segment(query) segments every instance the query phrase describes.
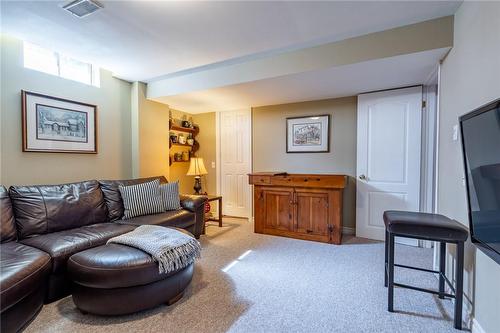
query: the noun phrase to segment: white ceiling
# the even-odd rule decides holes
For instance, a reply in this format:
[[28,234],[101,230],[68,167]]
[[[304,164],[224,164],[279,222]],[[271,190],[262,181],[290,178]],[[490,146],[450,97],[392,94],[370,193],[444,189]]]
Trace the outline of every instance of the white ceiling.
[[2,32],[96,64],[113,72],[116,76],[130,81],[145,80],[175,72],[246,56],[286,48],[294,48],[334,41],[453,14],[460,5],[460,1],[349,2],[195,2],[185,1],[173,2],[151,1],[101,1],[105,8],[83,19],[79,19],[62,10],[61,6],[70,1],[1,1],[1,16]]
[[424,83],[435,68],[438,61],[444,57],[449,48],[442,48],[428,51],[369,61],[327,69],[307,72],[223,87],[181,94],[175,96],[161,97],[154,100],[167,104],[174,109],[186,110],[191,113],[201,113],[215,111],[235,110],[251,106],[261,106],[357,95],[359,93],[400,87],[420,84]]

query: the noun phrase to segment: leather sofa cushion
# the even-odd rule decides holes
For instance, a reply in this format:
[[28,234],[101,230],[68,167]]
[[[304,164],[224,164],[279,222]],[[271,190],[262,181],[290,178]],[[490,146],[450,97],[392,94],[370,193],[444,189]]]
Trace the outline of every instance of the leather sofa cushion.
[[[135,286],[144,285],[164,279],[175,274],[182,269],[167,273],[159,273],[158,264],[154,261],[150,255],[138,249],[124,245],[111,243],[107,245],[101,246],[77,253],[70,257],[68,264],[68,272],[71,279],[76,283],[86,287],[107,289],[112,288],[123,288]],[[178,228],[178,230],[192,236],[189,232]]]
[[181,210],[169,211],[159,214],[140,216],[125,220],[122,220],[117,223],[137,226],[144,225],[157,225],[167,227],[174,227],[185,228],[195,224],[195,214],[185,209],[179,209]]
[[23,239],[31,236],[44,234],[71,229],[87,225],[105,222],[108,220],[107,208],[105,203],[103,194],[96,180],[75,183],[56,185],[18,186],[11,186],[9,192],[13,207],[17,226],[19,239]]
[[1,243],[12,241],[17,239],[15,225],[15,221],[13,213],[11,201],[8,192],[4,186],[0,186],[0,239]]
[[43,286],[50,270],[50,256],[40,250],[15,242],[8,242],[0,245],[0,265],[1,269],[0,276],[0,295],[1,312],[3,312],[20,301],[39,288],[43,288]]
[[129,225],[124,225],[113,223],[102,223],[82,227],[34,237],[22,240],[21,243],[37,248],[49,254],[52,260],[52,272],[56,274],[65,271],[68,258],[75,253],[91,248],[105,244],[108,239],[125,233],[134,230],[136,227]]
[[119,190],[119,186],[127,186],[139,184],[157,179],[159,179],[161,184],[168,182],[164,176],[159,176],[157,177],[153,177],[136,179],[124,180],[100,180],[99,182],[101,189],[104,194],[105,201],[108,211],[108,217],[109,221],[114,221],[122,219],[124,211],[123,201]]

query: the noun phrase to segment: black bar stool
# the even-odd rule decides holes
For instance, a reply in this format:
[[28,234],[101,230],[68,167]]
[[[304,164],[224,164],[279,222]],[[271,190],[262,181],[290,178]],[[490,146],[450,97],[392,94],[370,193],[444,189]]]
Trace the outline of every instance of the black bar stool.
[[[468,231],[461,224],[442,215],[434,214],[399,211],[385,211],[383,215],[384,221],[386,227],[385,252],[385,286],[388,287],[388,311],[393,313],[393,298],[395,286],[438,295],[442,300],[446,297],[455,298],[454,325],[456,329],[462,329],[463,274],[464,258],[464,243],[468,237]],[[397,264],[394,261],[394,242],[396,236],[440,242],[440,260],[439,271]],[[438,291],[426,289],[394,282],[394,266],[439,274],[439,286]],[[455,276],[456,288],[453,288],[452,284],[445,275],[446,243],[454,243],[457,247],[456,270]],[[452,294],[445,293],[445,282],[451,288]]]

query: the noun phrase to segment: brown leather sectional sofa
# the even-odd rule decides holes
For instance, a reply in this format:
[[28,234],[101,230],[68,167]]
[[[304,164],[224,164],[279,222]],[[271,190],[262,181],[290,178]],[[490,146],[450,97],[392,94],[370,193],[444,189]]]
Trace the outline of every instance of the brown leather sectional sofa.
[[131,185],[159,178],[161,182],[166,183],[164,176],[131,180],[105,180],[99,181],[93,180],[59,185],[23,186],[11,186],[8,191],[0,185],[0,203],[1,207],[0,234],[1,238],[0,253],[1,264],[0,289],[1,332],[15,332],[21,330],[37,315],[43,304],[57,300],[70,294],[72,285],[66,271],[67,261],[73,254],[105,244],[109,238],[131,231],[139,225],[150,224],[183,228],[199,238],[204,226],[204,205],[206,198],[202,196],[181,196],[181,210],[172,211],[125,220],[121,219],[124,211],[122,199],[118,189],[119,185]]

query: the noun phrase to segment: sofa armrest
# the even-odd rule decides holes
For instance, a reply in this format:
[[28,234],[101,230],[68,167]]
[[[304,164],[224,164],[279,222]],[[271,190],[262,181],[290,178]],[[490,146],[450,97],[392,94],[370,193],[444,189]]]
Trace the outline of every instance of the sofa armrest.
[[182,208],[190,211],[195,213],[195,221],[194,236],[198,239],[204,230],[205,218],[205,203],[207,200],[207,196],[197,195],[180,195],[180,203]]
[[206,196],[200,195],[189,195],[181,194],[180,197],[180,201],[181,207],[188,210],[192,212],[196,212],[200,207],[204,209],[204,203],[206,202],[207,198]]

